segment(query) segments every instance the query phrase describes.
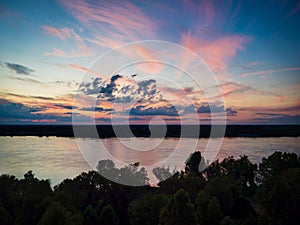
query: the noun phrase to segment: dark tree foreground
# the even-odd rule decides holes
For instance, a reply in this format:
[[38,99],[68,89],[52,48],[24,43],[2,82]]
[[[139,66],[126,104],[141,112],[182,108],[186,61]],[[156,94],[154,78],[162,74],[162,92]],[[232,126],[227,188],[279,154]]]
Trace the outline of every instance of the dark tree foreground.
[[[220,162],[216,161],[201,172],[204,161],[200,152],[195,152],[187,159],[185,170],[178,172],[172,171],[168,168],[155,168],[153,172],[160,181],[157,188],[148,185],[149,179],[144,168],[140,168],[138,163],[131,164],[123,168],[116,168],[113,162],[109,160],[100,161],[97,168],[102,174],[109,175],[115,182],[107,179],[93,171],[83,173],[73,179],[66,179],[52,189],[49,180],[40,180],[35,177],[32,171],[28,171],[22,179],[6,174],[0,176],[0,225],[7,225],[72,225],[125,225],[129,224],[134,225],[294,225],[299,224],[300,218],[299,206],[300,198],[300,159],[296,154],[277,152],[266,158],[258,165],[251,163],[246,155],[236,159],[229,157]],[[128,186],[117,184],[128,178],[140,185],[145,183],[145,186]],[[174,174],[168,180],[163,179],[171,174]]]

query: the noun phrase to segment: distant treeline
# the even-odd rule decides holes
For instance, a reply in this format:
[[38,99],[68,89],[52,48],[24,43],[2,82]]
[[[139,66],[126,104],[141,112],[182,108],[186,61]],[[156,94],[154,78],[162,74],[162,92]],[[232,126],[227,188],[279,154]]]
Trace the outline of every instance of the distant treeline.
[[[28,171],[22,180],[10,175],[0,175],[0,224],[7,225],[49,225],[92,225],[96,224],[107,225],[259,225],[298,225],[300,220],[299,206],[300,198],[300,159],[296,154],[277,152],[266,158],[258,165],[251,163],[246,156],[241,156],[238,160],[231,157],[225,158],[222,162],[216,161],[204,170],[199,172],[199,166],[203,160],[200,152],[194,152],[187,160],[184,169],[165,180],[165,177],[172,173],[168,168],[156,168],[152,171],[160,181],[157,188],[148,185],[149,180],[146,171],[136,163],[117,169],[111,160],[100,160],[97,167],[99,173],[92,171],[83,173],[73,179],[66,179],[52,189],[49,180],[40,180],[35,177],[32,171]],[[146,186],[124,186],[104,178],[100,174],[115,174],[114,180],[131,179]]]
[[0,125],[0,136],[41,136],[76,137],[102,138],[121,137],[184,137],[197,138],[201,137],[205,138],[212,137],[237,137],[280,137],[284,136],[295,137],[300,136],[300,125],[227,125],[226,127],[218,125],[196,125],[167,125],[166,127],[161,125],[151,125],[150,127],[147,125],[130,125],[129,128],[124,125],[118,125],[114,126],[110,125],[99,125],[95,126],[89,125],[74,125],[76,126],[68,125]]

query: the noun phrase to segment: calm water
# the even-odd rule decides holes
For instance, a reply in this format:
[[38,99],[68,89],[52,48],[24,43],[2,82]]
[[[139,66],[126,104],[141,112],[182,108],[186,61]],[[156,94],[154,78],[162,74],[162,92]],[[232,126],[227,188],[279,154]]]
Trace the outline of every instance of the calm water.
[[[22,177],[28,170],[32,170],[38,178],[49,178],[53,186],[60,182],[65,178],[72,178],[82,172],[93,169],[97,164],[98,160],[107,158],[107,154],[101,154],[104,152],[109,152],[110,156],[120,161],[120,163],[116,162],[117,166],[124,165],[130,163],[139,162],[149,171],[156,166],[169,166],[178,168],[182,168],[184,162],[188,155],[195,150],[199,150],[209,158],[212,146],[206,147],[209,139],[201,139],[195,140],[185,139],[181,141],[180,147],[175,151],[174,150],[179,144],[179,139],[139,139],[138,141],[134,139],[117,139],[113,138],[100,140],[67,138],[57,137],[0,137],[0,174],[12,174],[18,177]],[[215,159],[222,159],[230,155],[237,157],[241,155],[248,155],[250,160],[256,163],[260,162],[262,157],[266,157],[276,151],[283,151],[294,152],[300,155],[300,137],[295,138],[291,137],[283,137],[279,138],[224,138],[220,149],[217,153]],[[99,144],[103,147],[98,148]]]

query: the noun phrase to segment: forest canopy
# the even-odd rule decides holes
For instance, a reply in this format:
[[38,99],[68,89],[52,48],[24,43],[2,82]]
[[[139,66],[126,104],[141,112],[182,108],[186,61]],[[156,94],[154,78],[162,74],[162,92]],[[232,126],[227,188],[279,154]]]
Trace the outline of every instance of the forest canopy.
[[[295,225],[300,221],[298,207],[300,200],[300,158],[294,153],[275,152],[267,158],[263,158],[260,164],[253,164],[246,155],[236,159],[228,157],[220,162],[216,161],[212,163],[204,170],[199,173],[199,166],[203,160],[200,152],[193,152],[186,162],[185,169],[164,180],[172,173],[168,168],[155,168],[153,172],[161,182],[155,187],[150,186],[147,172],[138,163],[130,164],[123,168],[116,168],[113,162],[109,160],[98,161],[97,171],[84,172],[72,179],[66,179],[52,189],[49,180],[39,180],[32,171],[28,171],[23,178],[19,179],[12,175],[4,174],[0,176],[0,224],[11,225],[35,224],[42,225],[68,224],[81,225],[99,224],[106,225],[180,225],[184,224],[195,225],[282,225],[286,224]],[[116,183],[125,177],[133,180],[145,186],[127,186]],[[114,181],[109,180],[98,174],[108,172],[115,177]]]

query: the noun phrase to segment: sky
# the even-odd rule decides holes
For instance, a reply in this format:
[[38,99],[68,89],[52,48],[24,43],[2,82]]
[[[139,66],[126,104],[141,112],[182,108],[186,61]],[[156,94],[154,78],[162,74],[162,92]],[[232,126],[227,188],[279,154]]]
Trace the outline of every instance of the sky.
[[80,0],[76,1],[58,0],[29,0],[25,1],[9,0],[1,0],[0,5],[0,124],[69,124],[73,123],[86,124],[94,123],[101,124],[120,123],[143,124],[147,123],[188,124],[216,124],[220,123],[235,124],[300,124],[300,1],[207,1],[130,1]]

